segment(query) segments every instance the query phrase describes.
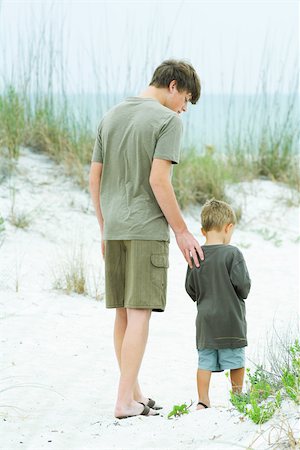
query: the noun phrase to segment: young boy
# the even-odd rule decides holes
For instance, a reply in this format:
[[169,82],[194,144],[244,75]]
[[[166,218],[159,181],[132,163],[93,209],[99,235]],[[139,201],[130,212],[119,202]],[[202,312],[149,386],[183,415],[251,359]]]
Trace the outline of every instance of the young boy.
[[205,258],[199,267],[188,268],[186,278],[186,290],[190,297],[197,303],[196,338],[199,360],[197,375],[197,384],[199,399],[196,409],[204,409],[210,407],[209,392],[209,385],[212,372],[219,372],[229,369],[233,392],[242,392],[245,366],[245,346],[247,346],[245,308],[244,298],[246,299],[250,290],[251,283],[245,261],[239,249],[229,244],[236,222],[236,216],[231,206],[224,202],[213,199],[206,202],[201,212],[202,232],[206,239],[205,243],[202,247]]

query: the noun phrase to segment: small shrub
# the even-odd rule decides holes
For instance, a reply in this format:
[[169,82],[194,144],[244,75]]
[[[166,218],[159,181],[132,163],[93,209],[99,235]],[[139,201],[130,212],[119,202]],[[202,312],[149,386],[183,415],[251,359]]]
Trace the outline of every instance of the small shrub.
[[254,375],[251,375],[250,371],[247,371],[248,377],[250,384],[250,393],[252,394],[260,400],[265,400],[271,395],[275,393],[275,389],[273,386],[273,381],[267,373],[267,372],[263,370],[262,365],[255,370]]
[[298,404],[300,403],[300,345],[297,339],[294,344],[290,348],[289,350],[292,357],[292,366],[291,370],[284,369],[282,375],[282,382],[284,387],[287,394],[292,400]]
[[249,394],[237,393],[233,393],[231,390],[230,396],[230,400],[234,407],[241,413],[246,414],[247,410],[247,405],[249,405],[250,401],[250,396]]
[[261,424],[269,420],[274,414],[276,410],[280,407],[282,399],[280,391],[277,391],[273,384],[273,379],[259,366],[251,376],[251,374],[248,368],[247,372],[249,383],[249,388],[247,393],[237,393],[231,392],[230,396],[232,404],[242,413],[249,417],[255,424]]
[[271,419],[276,411],[280,406],[282,401],[280,392],[277,392],[275,397],[270,397],[264,401],[260,402],[254,393],[250,395],[250,404],[247,408],[246,413],[253,422],[257,424],[261,424],[266,422]]
[[300,401],[300,341],[296,339],[293,344],[287,347],[284,344],[284,353],[281,349],[277,350],[279,356],[278,359],[281,365],[272,361],[273,372],[266,371],[262,365],[257,367],[252,375],[249,369],[246,369],[248,380],[248,388],[246,393],[236,394],[231,391],[230,398],[231,402],[236,408],[240,412],[246,415],[255,423],[260,424],[269,420],[280,406],[283,398],[288,397],[298,405]]

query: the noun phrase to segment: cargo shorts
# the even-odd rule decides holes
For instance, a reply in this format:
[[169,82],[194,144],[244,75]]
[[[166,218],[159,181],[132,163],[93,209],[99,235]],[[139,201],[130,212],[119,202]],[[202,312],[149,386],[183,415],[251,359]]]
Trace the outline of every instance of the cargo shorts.
[[105,243],[105,295],[107,308],[125,308],[148,309],[160,312],[164,311],[166,305],[167,283],[167,270],[169,266],[169,243],[165,241],[137,240],[107,240]]

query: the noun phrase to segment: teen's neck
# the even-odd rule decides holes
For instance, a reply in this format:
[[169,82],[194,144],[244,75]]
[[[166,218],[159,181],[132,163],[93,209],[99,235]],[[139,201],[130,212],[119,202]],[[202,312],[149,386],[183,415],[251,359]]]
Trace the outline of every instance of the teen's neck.
[[148,88],[142,92],[140,93],[139,97],[144,98],[152,98],[155,100],[156,100],[164,106],[165,105],[166,95],[165,89],[160,88],[160,89],[153,86],[148,86]]

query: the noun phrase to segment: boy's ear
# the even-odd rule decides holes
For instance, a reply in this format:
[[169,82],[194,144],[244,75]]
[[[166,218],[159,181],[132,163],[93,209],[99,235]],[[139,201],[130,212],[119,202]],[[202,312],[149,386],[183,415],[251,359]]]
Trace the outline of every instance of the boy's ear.
[[225,229],[226,234],[227,232],[231,231],[231,230],[233,227],[234,226],[233,223],[228,223],[230,224],[226,224]]
[[170,92],[173,92],[176,87],[177,89],[177,82],[176,80],[172,80],[169,85],[169,88]]
[[201,226],[201,232],[203,236],[206,236],[206,232]]

